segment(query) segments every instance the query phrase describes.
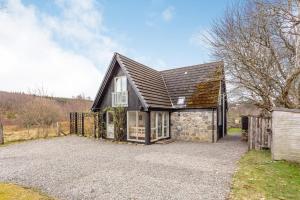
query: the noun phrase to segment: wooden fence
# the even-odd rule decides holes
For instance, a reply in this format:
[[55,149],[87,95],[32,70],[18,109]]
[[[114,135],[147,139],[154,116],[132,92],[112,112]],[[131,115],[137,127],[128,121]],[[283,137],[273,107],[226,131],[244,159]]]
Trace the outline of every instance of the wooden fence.
[[94,113],[88,112],[84,113],[80,112],[73,112],[71,113],[70,114],[70,134],[76,134],[76,135],[92,137],[98,138],[102,137],[103,130],[102,121],[102,116],[101,114],[96,112]]
[[271,118],[267,117],[248,116],[248,148],[249,150],[254,149],[258,150],[263,149],[269,149],[271,148],[272,136],[272,122]]

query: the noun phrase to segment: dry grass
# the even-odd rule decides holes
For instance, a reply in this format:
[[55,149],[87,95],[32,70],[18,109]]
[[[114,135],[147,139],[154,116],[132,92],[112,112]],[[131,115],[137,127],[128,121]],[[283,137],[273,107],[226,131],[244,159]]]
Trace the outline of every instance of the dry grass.
[[4,183],[0,183],[0,200],[54,200],[54,199],[47,196],[39,192],[39,191],[28,188],[23,187],[13,184]]
[[58,130],[57,125],[54,125],[50,127],[46,128],[35,127],[26,129],[27,128],[18,128],[20,127],[14,125],[6,126],[4,128],[4,143],[8,143],[20,141],[42,138],[57,137],[55,136],[65,135],[69,134],[69,122],[59,122],[59,133]]

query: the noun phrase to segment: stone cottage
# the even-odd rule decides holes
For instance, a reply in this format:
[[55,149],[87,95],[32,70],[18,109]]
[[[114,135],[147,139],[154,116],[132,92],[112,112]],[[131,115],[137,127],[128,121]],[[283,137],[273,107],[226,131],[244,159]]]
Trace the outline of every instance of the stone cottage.
[[114,134],[113,111],[107,107],[124,107],[127,116],[126,127],[126,139],[129,141],[141,142],[147,144],[160,140],[172,138],[180,140],[202,141],[215,142],[226,134],[226,122],[227,104],[225,80],[223,67],[225,66],[222,61],[183,67],[160,71],[156,70],[124,56],[118,53],[115,53],[102,82],[92,107],[92,111],[102,111],[106,129],[106,138],[110,139],[114,139]]

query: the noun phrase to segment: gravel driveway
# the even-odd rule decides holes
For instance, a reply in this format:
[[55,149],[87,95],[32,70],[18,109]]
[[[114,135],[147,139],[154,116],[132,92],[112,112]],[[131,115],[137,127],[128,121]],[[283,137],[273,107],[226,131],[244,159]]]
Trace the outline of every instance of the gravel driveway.
[[68,136],[54,139],[32,141],[0,147],[0,182],[12,182],[36,188],[59,199],[215,199],[225,199],[229,193],[232,174],[236,166],[236,162],[248,147],[237,138],[230,136],[214,144],[208,143],[176,142],[168,144],[156,144],[147,146],[132,144],[118,144],[74,136]]

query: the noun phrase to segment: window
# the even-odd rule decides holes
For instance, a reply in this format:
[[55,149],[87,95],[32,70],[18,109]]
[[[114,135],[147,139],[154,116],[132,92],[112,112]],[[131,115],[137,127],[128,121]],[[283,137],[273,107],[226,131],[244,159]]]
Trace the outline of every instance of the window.
[[114,92],[112,92],[112,107],[118,107],[116,106],[127,107],[128,105],[128,99],[127,84],[127,80],[126,76],[118,76],[120,77],[115,77],[114,82]]
[[134,111],[128,111],[127,114],[127,140],[136,141],[144,141],[145,139],[145,114],[144,112]]
[[180,105],[184,105],[185,99],[185,97],[178,97],[178,99],[177,104]]
[[156,141],[156,140],[169,137],[169,113],[167,112],[151,112],[151,141]]
[[114,92],[123,92],[127,91],[127,81],[126,76],[119,76],[121,77],[116,77],[115,80]]
[[156,134],[156,112],[151,112],[150,117],[151,115],[151,140],[155,140],[157,139]]

